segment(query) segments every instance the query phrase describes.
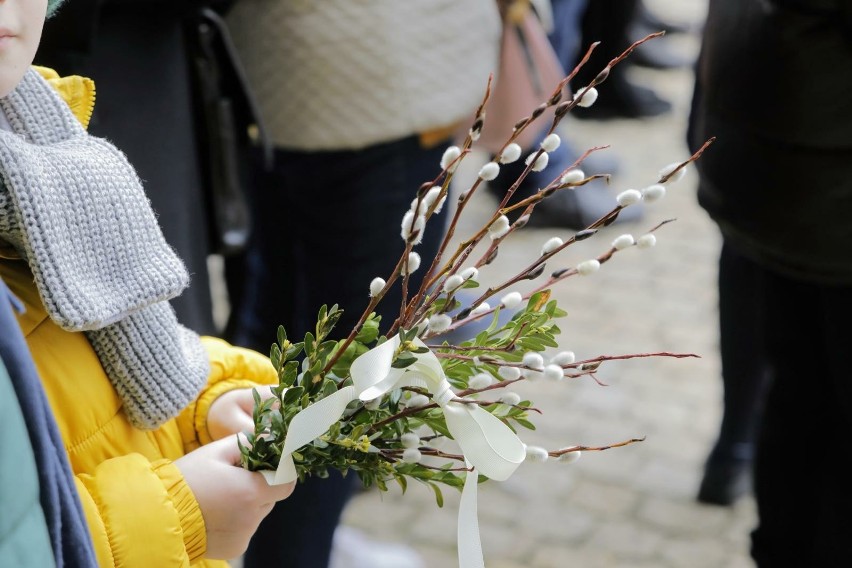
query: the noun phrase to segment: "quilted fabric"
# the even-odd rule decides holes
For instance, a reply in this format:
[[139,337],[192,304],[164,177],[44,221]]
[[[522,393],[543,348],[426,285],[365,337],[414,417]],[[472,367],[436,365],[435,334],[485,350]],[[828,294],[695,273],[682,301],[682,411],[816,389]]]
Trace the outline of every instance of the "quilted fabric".
[[500,19],[494,0],[419,0],[415,1],[377,0],[242,0],[229,12],[228,23],[261,109],[262,117],[276,146],[301,150],[356,149],[453,124],[473,112],[482,99],[489,74],[496,71],[499,57]]

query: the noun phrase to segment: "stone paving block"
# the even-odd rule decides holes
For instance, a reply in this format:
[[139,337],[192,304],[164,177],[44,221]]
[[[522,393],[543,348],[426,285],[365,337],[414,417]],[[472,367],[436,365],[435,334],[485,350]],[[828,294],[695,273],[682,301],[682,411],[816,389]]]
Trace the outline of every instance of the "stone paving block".
[[633,522],[625,522],[625,519],[602,524],[593,534],[589,540],[588,547],[595,549],[606,550],[617,554],[619,558],[634,561],[646,561],[659,556],[659,551],[664,541],[664,535],[653,530],[649,527]]

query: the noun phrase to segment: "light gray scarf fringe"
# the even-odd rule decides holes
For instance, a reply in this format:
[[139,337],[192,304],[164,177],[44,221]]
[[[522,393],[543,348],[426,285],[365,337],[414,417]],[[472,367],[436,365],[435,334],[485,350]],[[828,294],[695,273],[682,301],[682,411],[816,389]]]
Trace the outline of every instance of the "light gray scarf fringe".
[[30,69],[14,92],[0,100],[0,106],[14,132],[0,131],[0,238],[10,243],[28,262],[49,317],[65,330],[85,332],[118,394],[133,426],[152,430],[179,413],[194,398],[205,383],[210,366],[198,336],[179,324],[167,300],[178,295],[188,285],[189,277],[181,260],[166,242],[135,171],[121,152],[104,140],[88,135],[63,100],[37,72]]

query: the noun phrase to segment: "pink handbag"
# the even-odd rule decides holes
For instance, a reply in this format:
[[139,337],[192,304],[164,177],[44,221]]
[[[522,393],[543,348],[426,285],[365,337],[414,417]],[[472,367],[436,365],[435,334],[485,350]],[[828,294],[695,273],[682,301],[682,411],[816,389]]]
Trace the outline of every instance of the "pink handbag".
[[[518,18],[506,18],[503,29],[500,65],[486,109],[486,114],[481,137],[474,147],[496,154],[509,137],[515,124],[549,98],[566,73],[555,52],[538,17],[532,9],[526,8]],[[526,151],[536,142],[542,130],[550,125],[553,118],[553,106],[514,140]],[[564,96],[568,97],[568,90],[566,86]]]

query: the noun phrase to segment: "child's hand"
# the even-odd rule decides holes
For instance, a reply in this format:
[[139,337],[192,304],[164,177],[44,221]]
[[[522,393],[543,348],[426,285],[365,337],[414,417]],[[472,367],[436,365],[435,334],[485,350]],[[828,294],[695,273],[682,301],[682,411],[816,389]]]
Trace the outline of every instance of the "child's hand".
[[296,482],[271,487],[260,473],[248,471],[239,466],[240,456],[236,434],[214,442],[189,453],[174,462],[181,472],[199,504],[206,528],[207,542],[206,558],[219,559],[229,559],[239,557],[246,549],[251,537],[264,517],[270,512],[275,502],[287,498],[293,491]]
[[[254,405],[252,389],[247,388],[229,391],[219,396],[210,406],[207,417],[207,431],[214,441],[236,433],[255,430],[252,416]],[[272,395],[270,386],[258,386],[257,390],[263,400],[269,399]]]

